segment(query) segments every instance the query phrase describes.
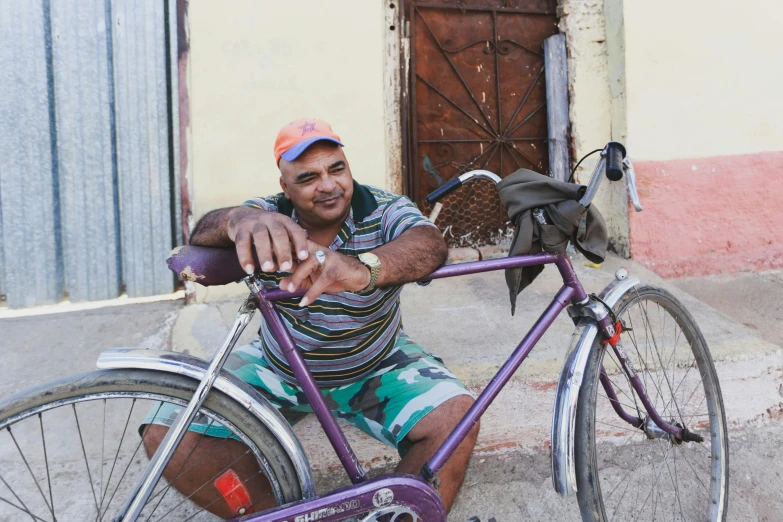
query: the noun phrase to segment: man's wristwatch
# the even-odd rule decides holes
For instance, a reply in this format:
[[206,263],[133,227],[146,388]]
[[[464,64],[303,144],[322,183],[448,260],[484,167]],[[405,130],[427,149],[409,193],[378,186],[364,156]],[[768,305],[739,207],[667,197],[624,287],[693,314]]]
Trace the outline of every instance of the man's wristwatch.
[[370,252],[366,252],[358,255],[358,260],[370,269],[370,281],[367,286],[359,291],[359,293],[365,293],[374,290],[378,277],[380,271],[381,263],[380,259],[374,254]]

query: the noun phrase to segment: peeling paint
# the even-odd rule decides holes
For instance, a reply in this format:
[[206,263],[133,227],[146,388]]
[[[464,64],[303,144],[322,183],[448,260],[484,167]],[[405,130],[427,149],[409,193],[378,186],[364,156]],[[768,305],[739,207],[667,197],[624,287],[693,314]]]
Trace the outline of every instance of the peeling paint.
[[191,266],[187,266],[182,270],[180,271],[180,275],[184,280],[196,282],[200,279],[204,279],[206,277],[203,275],[199,275],[192,271]]
[[188,16],[189,0],[177,0],[176,6],[177,54],[178,118],[180,155],[179,160],[181,212],[182,241],[188,245],[193,217],[191,205],[190,180],[193,174],[190,170],[189,153],[191,149],[190,118],[189,78],[190,49]]
[[[403,61],[407,64],[409,52],[409,39],[400,31],[390,30],[394,26],[403,27],[401,14],[395,4],[389,4],[388,8],[384,10],[384,53],[383,57],[384,79],[384,107],[386,167],[386,188],[394,192],[402,193],[404,185],[403,174],[403,133],[402,126],[404,106],[402,102],[404,94],[403,85],[407,84],[407,78],[401,78],[400,69],[400,55],[403,54]],[[407,76],[407,66],[405,72]]]
[[[606,9],[615,16],[622,3],[612,0],[586,2],[582,0],[560,0],[558,8],[560,14],[559,29],[565,34],[568,51],[569,115],[571,123],[571,158],[574,163],[587,153],[613,139],[624,141],[626,137],[617,135],[617,125],[613,126],[613,109],[615,105],[610,88],[610,72],[609,68],[606,19],[611,19]],[[593,203],[601,212],[606,222],[610,239],[610,249],[625,257],[630,257],[627,195],[623,183],[603,183]],[[588,182],[598,157],[594,156],[584,161],[575,174],[576,181],[584,184]],[[633,158],[633,150],[628,152]]]

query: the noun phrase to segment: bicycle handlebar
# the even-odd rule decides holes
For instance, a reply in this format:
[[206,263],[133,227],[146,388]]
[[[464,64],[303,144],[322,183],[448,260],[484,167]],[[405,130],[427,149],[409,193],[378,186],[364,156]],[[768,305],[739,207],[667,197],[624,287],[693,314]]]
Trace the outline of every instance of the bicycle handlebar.
[[501,178],[497,175],[489,171],[482,169],[470,171],[450,180],[443,185],[439,187],[425,198],[429,204],[433,204],[452,192],[461,186],[466,182],[475,178],[480,179],[488,179],[492,181],[496,184],[499,183]]
[[462,182],[460,178],[457,177],[450,180],[436,189],[436,190],[426,196],[426,201],[431,204],[435,203],[461,186]]
[[[229,284],[248,276],[240,265],[234,248],[215,248],[192,246],[185,246],[174,249],[167,260],[170,269],[181,276],[184,280],[197,282],[204,286]],[[629,158],[625,157],[625,149],[620,143],[610,142],[602,153],[584,195],[579,202],[586,207],[590,204],[598,189],[604,173],[613,181],[619,171],[621,178],[624,173],[630,198],[636,210],[641,212],[642,208],[636,188],[635,173]],[[426,197],[431,205],[455,190],[468,181],[474,179],[487,179],[498,185],[501,179],[498,175],[486,170],[473,170],[449,181]],[[257,266],[261,266],[254,251],[254,261]]]
[[[618,181],[625,176],[628,193],[636,212],[643,210],[636,187],[635,174],[631,161],[627,156],[625,147],[617,142],[608,142],[601,154],[601,158],[595,168],[584,195],[579,202],[586,207],[590,205],[597,192],[604,175],[612,181]],[[486,170],[473,170],[450,180],[425,197],[426,201],[431,205],[453,192],[468,181],[475,178],[488,179],[497,184],[502,180],[498,175]],[[440,209],[436,208],[436,214]]]
[[603,179],[603,174],[612,181],[619,181],[625,175],[627,188],[632,204],[637,212],[644,210],[641,205],[636,187],[635,178],[635,173],[631,161],[626,155],[626,150],[624,146],[617,142],[609,142],[601,153],[601,158],[594,169],[593,174],[584,195],[580,200],[580,204],[586,207],[590,205],[599,188],[600,184]]
[[609,142],[604,150],[606,158],[606,175],[609,180],[614,181],[619,181],[623,176],[623,162],[626,157],[626,151],[623,145],[617,142]]

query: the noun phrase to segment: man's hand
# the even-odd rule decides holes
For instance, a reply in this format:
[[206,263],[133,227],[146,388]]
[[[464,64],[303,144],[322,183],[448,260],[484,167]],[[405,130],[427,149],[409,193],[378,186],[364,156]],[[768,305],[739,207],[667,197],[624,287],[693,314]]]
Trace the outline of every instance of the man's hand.
[[290,271],[293,265],[292,245],[299,261],[307,260],[309,255],[307,233],[289,217],[281,214],[248,207],[236,207],[229,210],[227,217],[226,232],[229,239],[234,243],[240,264],[248,274],[254,273],[256,268],[253,256],[254,247],[261,269],[265,272]]
[[[296,290],[308,288],[309,290],[299,303],[299,307],[304,307],[311,303],[324,292],[333,293],[347,291],[358,291],[366,287],[370,280],[370,270],[356,258],[351,256],[346,256],[308,240],[307,243],[310,254],[307,259],[299,263],[291,276],[280,281],[280,288],[292,292]],[[314,253],[320,250],[324,253],[325,259],[323,266],[319,264]]]
[[[376,286],[380,288],[400,285],[424,278],[445,262],[448,254],[448,249],[438,229],[427,226],[418,226],[405,231],[397,239],[371,250],[381,260],[381,267]],[[290,292],[305,288],[309,289],[299,306],[306,306],[313,301],[324,292],[358,291],[366,287],[370,280],[370,270],[355,257],[343,255],[308,240],[308,249],[311,254],[306,261],[300,263],[291,276],[282,280],[279,287]],[[313,254],[318,250],[322,250],[327,258],[321,268]]]

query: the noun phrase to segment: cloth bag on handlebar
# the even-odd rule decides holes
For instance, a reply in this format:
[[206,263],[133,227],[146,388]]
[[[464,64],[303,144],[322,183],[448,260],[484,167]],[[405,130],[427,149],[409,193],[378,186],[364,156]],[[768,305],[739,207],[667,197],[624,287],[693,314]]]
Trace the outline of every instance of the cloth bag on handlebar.
[[[587,259],[595,263],[601,263],[605,259],[608,237],[605,221],[599,211],[592,205],[586,208],[578,202],[587,190],[585,186],[555,180],[548,176],[525,169],[519,169],[501,181],[497,186],[500,199],[516,228],[508,256],[546,252],[564,253],[570,240]],[[507,270],[505,274],[510,296],[511,310],[513,316],[518,294],[534,280],[543,269],[542,265]],[[537,208],[544,210],[549,224],[541,225],[534,218],[532,212]]]

